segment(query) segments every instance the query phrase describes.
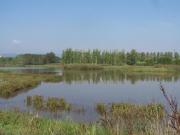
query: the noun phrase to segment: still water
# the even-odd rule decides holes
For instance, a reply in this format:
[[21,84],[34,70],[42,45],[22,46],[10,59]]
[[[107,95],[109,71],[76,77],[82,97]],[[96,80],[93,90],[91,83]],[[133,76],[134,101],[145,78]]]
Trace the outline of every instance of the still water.
[[25,101],[27,96],[38,95],[44,96],[45,98],[52,97],[64,98],[68,102],[75,106],[83,108],[83,112],[75,111],[56,113],[51,113],[47,111],[38,111],[39,114],[48,117],[54,118],[69,119],[77,121],[94,121],[98,120],[98,115],[95,110],[95,105],[98,103],[126,102],[133,103],[142,104],[154,102],[159,102],[165,104],[165,101],[159,88],[160,81],[162,82],[168,93],[176,98],[180,103],[180,75],[176,74],[171,74],[163,73],[159,74],[141,73],[125,73],[117,70],[99,71],[64,71],[60,69],[36,68],[12,68],[8,69],[5,69],[14,72],[47,73],[51,73],[61,75],[63,77],[62,81],[55,83],[46,83],[42,82],[38,87],[28,90],[19,93],[13,97],[7,98],[9,99],[0,98],[0,107],[7,109],[18,108],[22,111],[37,112],[34,108],[27,107]]

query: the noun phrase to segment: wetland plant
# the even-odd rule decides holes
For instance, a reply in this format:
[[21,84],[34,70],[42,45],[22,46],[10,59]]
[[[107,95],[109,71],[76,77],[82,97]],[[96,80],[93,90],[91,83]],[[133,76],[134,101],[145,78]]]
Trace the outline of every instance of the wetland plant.
[[15,95],[19,92],[38,86],[41,82],[60,82],[62,80],[62,76],[55,75],[49,74],[42,74],[20,73],[14,73],[4,72],[0,72],[0,97],[7,98],[8,98]]
[[48,99],[46,105],[49,110],[53,112],[55,112],[59,110],[70,110],[70,104],[67,103],[64,98],[60,98],[59,100],[59,98],[51,97],[49,98]]
[[32,104],[35,109],[39,110],[44,108],[44,97],[42,96],[36,95],[32,97]]
[[36,95],[32,96],[27,96],[26,100],[26,104],[28,108],[29,107],[31,106],[37,110],[47,110],[52,112],[63,111],[69,111],[71,109],[71,105],[65,101],[65,99],[63,98],[49,97],[46,99],[42,96]]
[[[146,133],[146,134],[152,130],[150,127],[155,124],[161,125],[160,124],[162,120],[163,122],[164,114],[164,110],[161,104],[154,104],[140,105],[125,103],[118,103],[106,104],[100,103],[96,105],[96,109],[97,111],[100,115],[100,124],[104,127],[108,129],[113,135],[120,134],[129,134]],[[149,127],[149,131],[148,129]]]
[[167,113],[169,119],[169,123],[168,121],[170,127],[175,130],[178,135],[180,134],[180,113],[178,108],[178,104],[175,98],[171,97],[173,96],[168,96],[167,92],[166,94],[165,88],[161,85],[163,84],[160,84],[160,90],[162,91],[163,95],[168,103],[170,110],[169,114],[167,111]]

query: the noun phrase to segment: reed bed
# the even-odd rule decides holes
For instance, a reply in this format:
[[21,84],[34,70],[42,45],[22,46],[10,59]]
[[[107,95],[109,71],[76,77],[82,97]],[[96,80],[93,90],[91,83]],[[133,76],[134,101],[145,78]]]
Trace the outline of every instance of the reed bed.
[[53,112],[62,111],[70,111],[71,108],[71,104],[69,103],[63,98],[49,97],[46,99],[42,96],[38,95],[33,95],[35,96],[27,96],[26,103],[27,106],[30,107],[31,107],[37,110],[41,110]]
[[[109,104],[108,105],[100,103],[96,105],[96,109],[100,116],[100,120],[98,122],[90,123],[79,123],[68,120],[54,120],[37,116],[31,115],[33,114],[24,113],[17,111],[0,111],[0,135],[22,135],[26,134],[31,135],[90,135],[178,135],[176,131],[168,125],[168,121],[165,116],[165,112],[163,107],[159,104],[136,105],[132,104],[123,103]],[[38,102],[42,102],[43,97],[34,97],[35,99],[38,98]],[[38,107],[42,108],[44,104],[38,103]],[[48,106],[48,100],[46,103],[46,107]],[[54,102],[54,99],[49,99]],[[52,107],[54,108],[54,103],[53,103]]]
[[96,109],[100,116],[100,120],[99,123],[104,127],[113,135],[140,135],[138,134],[147,135],[161,135],[169,134],[170,130],[171,130],[168,126],[167,122],[165,118],[165,112],[163,107],[161,104],[157,104],[153,103],[153,104],[142,105],[138,105],[126,103],[120,103],[106,104],[100,103],[96,105]]
[[1,72],[0,75],[0,96],[6,98],[16,95],[16,93],[17,93],[24,90],[38,86],[41,82],[60,82],[62,79],[62,77],[60,76],[49,74],[25,74],[9,73]]

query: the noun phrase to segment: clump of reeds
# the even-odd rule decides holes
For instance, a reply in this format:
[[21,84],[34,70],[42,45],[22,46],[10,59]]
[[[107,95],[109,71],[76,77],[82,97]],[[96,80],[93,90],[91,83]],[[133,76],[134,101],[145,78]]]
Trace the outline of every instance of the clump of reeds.
[[70,104],[67,103],[64,98],[60,98],[59,100],[59,98],[51,97],[49,98],[48,99],[46,105],[49,110],[55,112],[58,110],[70,110]]
[[97,104],[96,109],[99,114],[100,114],[101,118],[101,119],[100,123],[112,133],[110,134],[125,134],[144,133],[144,134],[150,131],[148,128],[149,127],[153,124],[155,123],[159,123],[164,117],[164,110],[161,104],[156,104],[139,105],[124,103],[119,103],[105,104],[99,103],[101,104]]
[[29,107],[30,106],[36,109],[37,110],[47,110],[52,112],[63,111],[69,111],[71,109],[71,105],[69,103],[68,104],[64,98],[48,97],[46,100],[43,96],[35,95],[33,96],[27,96],[26,101],[26,105]]
[[32,96],[27,96],[26,100],[26,104],[27,106],[31,106],[32,104]]
[[34,108],[35,106],[35,109],[40,110],[38,109],[43,109],[44,107],[44,100],[43,96],[36,95],[32,97],[32,104]]

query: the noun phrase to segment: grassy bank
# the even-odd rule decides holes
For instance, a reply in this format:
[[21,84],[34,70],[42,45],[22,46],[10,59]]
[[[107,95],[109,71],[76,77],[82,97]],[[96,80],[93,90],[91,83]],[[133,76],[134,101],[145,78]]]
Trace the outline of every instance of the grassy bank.
[[56,68],[62,68],[66,70],[85,70],[83,71],[90,70],[120,70],[124,72],[148,72],[152,73],[163,72],[180,72],[180,66],[178,65],[162,65],[146,66],[129,65],[123,65],[117,66],[113,65],[109,65],[103,64],[105,65],[99,64],[64,64],[56,63],[58,64],[53,64],[37,65],[28,65],[24,67],[39,67]]
[[101,70],[105,68],[101,65],[87,64],[67,64],[62,67],[66,70]]
[[54,68],[63,68],[63,64],[59,63],[54,63],[52,64],[37,65],[26,65],[23,67],[41,67]]
[[47,82],[58,82],[62,80],[62,78],[63,77],[54,75],[46,74],[20,74],[5,72],[0,72],[0,96],[3,97],[9,97],[14,95],[19,92],[30,88],[35,87],[41,83],[42,81]]
[[39,118],[32,115],[27,114],[18,112],[0,112],[0,134],[3,135],[109,135],[107,130],[101,126],[95,125],[97,124],[90,125],[75,123],[71,121],[60,121],[52,120],[44,118]]
[[126,104],[122,103],[120,104],[113,104],[109,105],[99,104],[95,107],[99,113],[101,117],[100,121],[95,123],[87,124],[89,123],[76,123],[72,121],[63,121],[53,120],[45,118],[42,118],[25,113],[17,112],[10,112],[0,111],[0,135],[25,135],[23,134],[31,135],[172,135],[174,131],[168,127],[166,122],[163,120],[164,116],[164,111],[161,105],[155,104],[144,105],[140,105]]
[[108,65],[92,64],[67,64],[63,66],[65,70],[120,70],[124,72],[180,72],[180,66],[174,65],[162,65],[146,66],[141,66],[131,65],[133,66],[127,65],[118,66]]
[[163,65],[147,66],[131,66],[126,65],[122,66],[105,66],[104,70],[105,69],[110,69],[108,70],[112,69],[116,70],[114,69],[120,70],[126,72],[144,72],[144,73],[148,72],[152,73],[159,72],[180,72],[180,66],[172,65]]

